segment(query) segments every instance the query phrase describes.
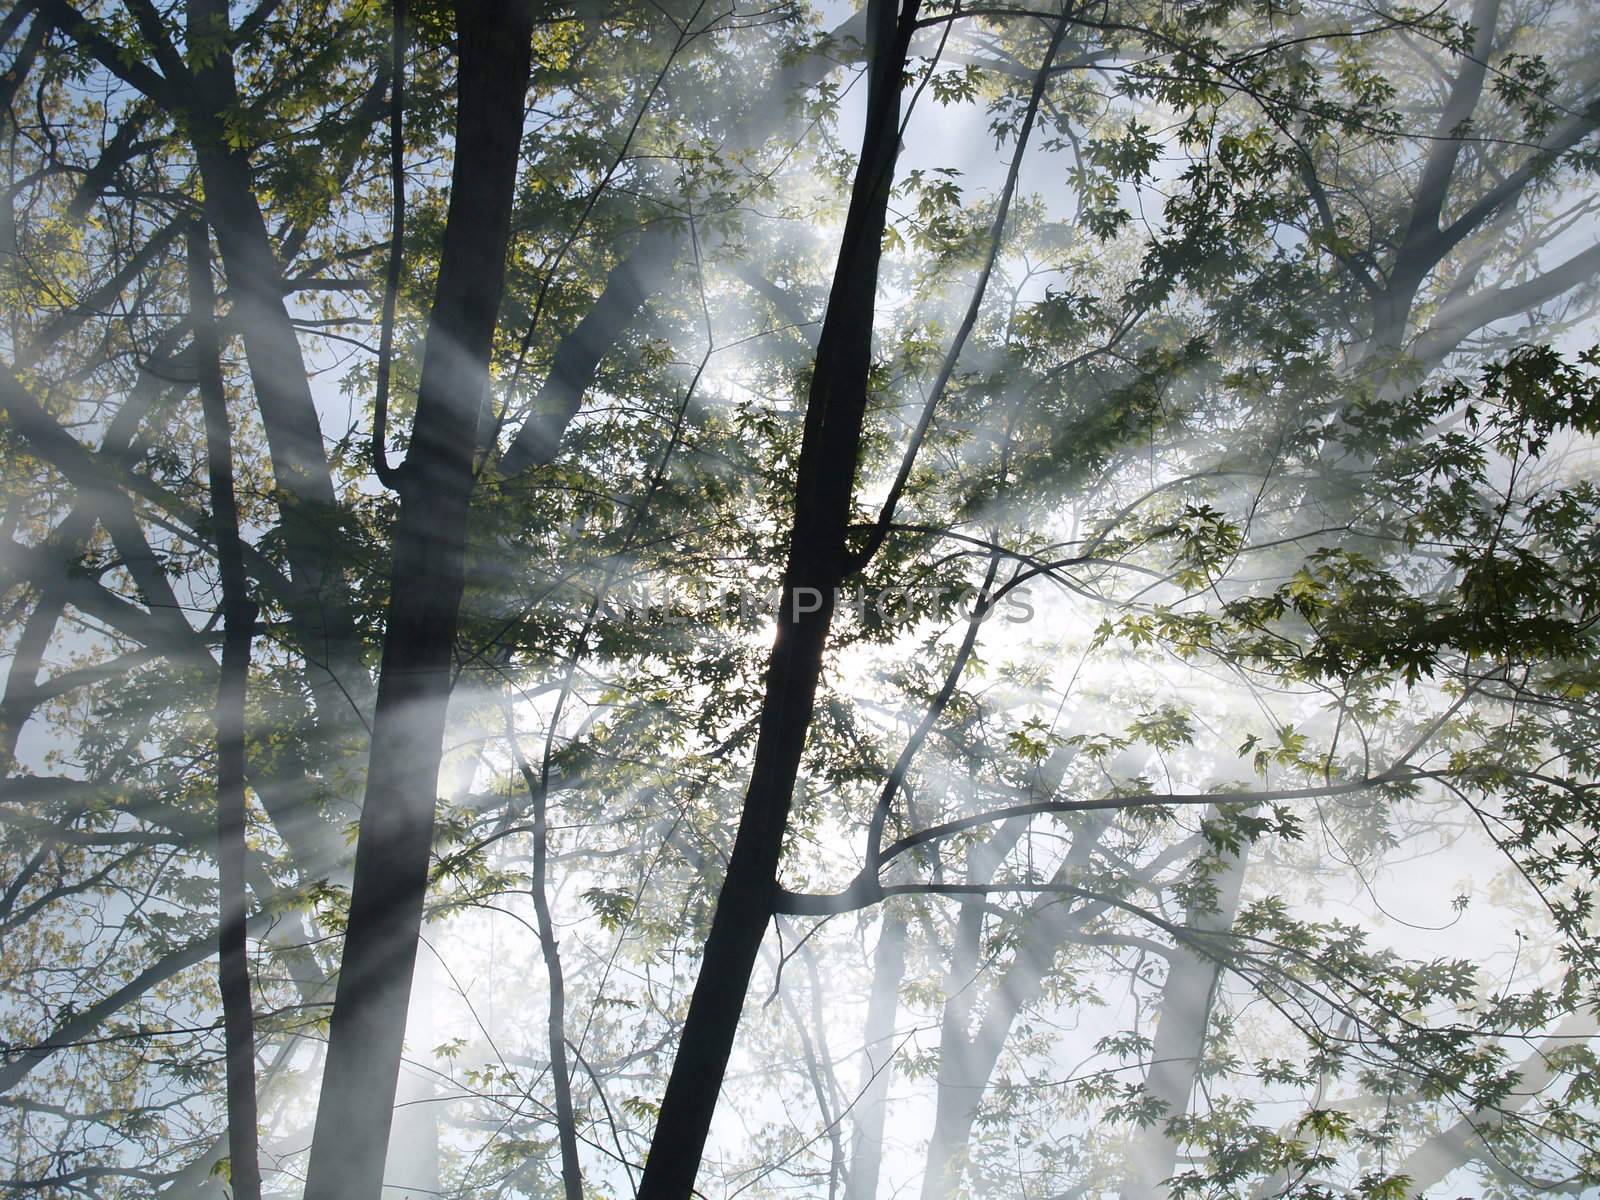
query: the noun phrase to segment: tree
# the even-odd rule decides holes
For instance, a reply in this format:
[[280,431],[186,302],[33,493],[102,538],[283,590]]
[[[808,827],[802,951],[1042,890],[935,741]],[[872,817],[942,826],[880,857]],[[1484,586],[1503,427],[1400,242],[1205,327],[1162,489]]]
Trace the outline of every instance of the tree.
[[[614,1194],[754,1193],[981,1195],[1365,1195],[1546,1193],[1592,1180],[1592,633],[1591,338],[1594,64],[1577,10],[1491,1],[1430,13],[1306,4],[955,6],[874,1],[827,32],[803,6],[71,5],[39,0],[0,16],[9,160],[0,236],[8,315],[3,349],[5,866],[0,888],[8,1186],[54,1195],[250,1193],[257,1125],[262,1193]],[[1471,955],[1386,921],[1401,910],[1469,932]]]

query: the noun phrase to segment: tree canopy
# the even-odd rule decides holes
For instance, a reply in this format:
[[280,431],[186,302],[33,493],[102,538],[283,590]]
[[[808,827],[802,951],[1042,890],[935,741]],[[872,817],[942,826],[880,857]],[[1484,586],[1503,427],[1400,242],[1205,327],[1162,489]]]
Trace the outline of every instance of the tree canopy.
[[0,1186],[22,1197],[379,1197],[1286,1198],[1585,1195],[1600,1187],[1600,634],[1600,15],[1587,0],[1109,0],[1030,3],[526,0],[12,0],[0,13],[0,1112]]

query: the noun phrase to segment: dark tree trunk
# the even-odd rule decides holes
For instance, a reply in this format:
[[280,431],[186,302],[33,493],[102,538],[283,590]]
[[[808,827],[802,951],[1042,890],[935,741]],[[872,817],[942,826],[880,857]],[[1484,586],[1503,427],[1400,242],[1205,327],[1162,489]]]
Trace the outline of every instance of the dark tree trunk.
[[259,1200],[261,1188],[258,1148],[254,1026],[247,942],[245,705],[252,635],[257,609],[248,594],[234,489],[230,429],[215,326],[210,252],[206,227],[197,223],[188,232],[188,273],[198,376],[206,433],[211,506],[220,572],[225,635],[215,714],[217,750],[217,852],[219,908],[219,980],[224,1017],[230,1182],[235,1200]]
[[869,94],[863,144],[814,370],[799,461],[789,555],[750,783],[734,846],[638,1194],[639,1200],[686,1200],[694,1185],[760,943],[775,909],[778,865],[794,787],[813,710],[836,589],[847,566],[847,531],[866,400],[877,283],[886,210],[897,155],[902,73],[918,0],[906,0],[899,17],[891,0],[873,0],[868,9]]
[[533,815],[532,877],[530,887],[548,986],[547,1041],[555,1103],[564,1200],[583,1200],[581,1167],[577,1148],[576,1123],[565,1037],[565,985],[558,944],[548,898],[548,817],[550,744],[548,740],[540,772],[536,773],[521,752],[508,710],[508,740],[528,791]]
[[[204,213],[214,232],[227,279],[232,320],[240,335],[268,442],[275,481],[279,489],[284,547],[292,568],[296,594],[291,608],[306,662],[307,676],[320,717],[344,716],[333,724],[351,725],[350,701],[366,708],[371,688],[343,581],[333,518],[336,502],[328,460],[298,338],[284,304],[285,282],[255,194],[252,168],[247,153],[228,144],[223,116],[238,100],[231,53],[221,51],[188,75],[190,131],[204,188]],[[226,0],[189,0],[187,17],[191,38],[213,40],[229,19]]]
[[503,288],[505,259],[530,60],[532,5],[465,0],[457,6],[459,97],[451,194],[408,458],[401,470],[391,590],[348,924],[305,1197],[309,1200],[376,1200],[380,1193],[429,864],[452,653],[464,580],[464,552],[474,458],[480,443],[490,350]]

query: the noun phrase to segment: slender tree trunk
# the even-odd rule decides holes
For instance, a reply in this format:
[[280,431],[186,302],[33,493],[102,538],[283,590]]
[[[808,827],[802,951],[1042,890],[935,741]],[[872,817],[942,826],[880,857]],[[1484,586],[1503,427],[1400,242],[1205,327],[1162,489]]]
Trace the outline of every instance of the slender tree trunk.
[[[1163,1116],[1137,1134],[1130,1154],[1129,1177],[1123,1200],[1158,1200],[1166,1191],[1164,1184],[1175,1172],[1179,1147],[1168,1131],[1168,1121],[1186,1115],[1199,1073],[1216,986],[1221,972],[1222,938],[1207,937],[1207,947],[1216,946],[1212,955],[1184,944],[1173,947],[1159,1005],[1158,1022],[1144,1089],[1163,1106]],[[1229,856],[1224,870],[1217,878],[1215,908],[1191,912],[1187,927],[1203,935],[1224,935],[1231,929],[1239,908],[1249,849],[1243,853]]]
[[529,793],[533,819],[532,876],[530,884],[542,957],[546,968],[548,994],[547,1043],[556,1109],[564,1200],[583,1200],[581,1165],[578,1156],[575,1113],[572,1099],[570,1070],[566,1054],[564,976],[547,893],[548,857],[548,804],[550,755],[548,742],[541,772],[536,774],[521,752],[514,726],[508,727],[508,740]]
[[[921,1196],[926,1200],[941,1200],[954,1191],[970,1152],[971,1133],[984,1093],[1017,1012],[1038,994],[1038,985],[1050,965],[1074,910],[1055,900],[1035,904],[1036,919],[1027,922],[1027,933],[1014,963],[988,997],[976,1029],[972,1028],[981,919],[976,906],[964,905],[946,983],[948,999],[941,1019],[938,1084],[934,1126],[925,1163]],[[969,851],[968,882],[987,884],[1027,830],[1028,818],[1008,820],[985,842]],[[1056,879],[1066,882],[1083,871],[1110,819],[1089,814],[1074,835],[1071,850]],[[1061,746],[1040,769],[1031,789],[1040,800],[1055,794],[1077,752],[1076,746]]]
[[811,1052],[803,1021],[796,1024],[807,1055],[820,1114],[827,1123],[827,1132],[831,1145],[828,1200],[836,1200],[845,1172],[845,1155],[842,1128],[844,1109],[827,1032],[827,1022],[824,1011],[825,992],[817,965],[817,957],[810,946],[802,943],[799,948],[807,969],[811,1007],[811,1023],[815,1030],[815,1054]]
[[[229,146],[222,116],[238,101],[231,52],[220,48],[188,75],[190,132],[204,189],[204,213],[214,232],[227,279],[232,318],[240,334],[270,450],[274,479],[279,490],[284,544],[297,590],[292,612],[307,662],[307,676],[319,713],[324,717],[347,710],[352,701],[366,709],[371,689],[344,583],[340,576],[334,514],[336,499],[319,421],[296,332],[284,304],[284,279],[255,194],[252,167],[245,151]],[[228,28],[228,0],[188,0],[187,19],[191,41],[218,45],[218,33]]]
[[[946,997],[941,1016],[935,1121],[927,1155],[921,1191],[922,1200],[944,1200],[954,1192],[965,1167],[972,1123],[977,1113],[984,1080],[974,1078],[969,1062],[970,1032],[975,977],[981,946],[983,906],[964,902],[959,914],[949,970],[946,976]],[[969,870],[968,881],[982,884],[990,881]]]
[[899,1007],[899,989],[905,974],[907,923],[903,916],[886,914],[874,954],[872,983],[865,1028],[861,1087],[854,1107],[855,1129],[846,1188],[846,1200],[875,1200],[881,1175],[888,1091],[893,1069],[895,1023]]
[[230,1181],[235,1200],[259,1200],[262,1191],[258,1147],[254,1025],[247,942],[245,744],[245,705],[252,635],[257,609],[248,594],[234,490],[230,432],[215,324],[210,252],[206,228],[197,222],[188,232],[189,289],[206,438],[211,503],[220,572],[225,634],[215,714],[217,750],[217,847],[219,910],[219,979],[224,1016]]
[[305,1196],[309,1200],[376,1200],[380,1192],[429,864],[453,648],[464,580],[467,515],[483,421],[489,355],[503,286],[506,251],[530,60],[532,5],[464,0],[456,6],[460,90],[451,193],[409,453],[401,472],[391,592],[348,923]]
[[760,943],[775,909],[778,864],[795,782],[814,705],[836,588],[843,578],[847,553],[846,535],[865,408],[881,244],[897,152],[902,73],[919,0],[906,0],[899,17],[891,0],[871,0],[868,9],[869,92],[863,144],[815,365],[799,461],[791,541],[752,772],[736,839],[638,1194],[639,1200],[686,1200],[694,1186]]
[[[962,903],[945,983],[946,999],[941,1016],[938,1081],[934,1131],[930,1140],[921,1193],[923,1200],[943,1200],[954,1192],[965,1167],[973,1122],[979,1109],[988,1074],[974,1068],[972,1023],[977,992],[976,981],[982,953],[984,906],[977,903]],[[967,883],[986,886],[1027,829],[1029,818],[1014,818],[1004,823],[990,838],[968,850]],[[1072,756],[1059,755],[1063,763]]]

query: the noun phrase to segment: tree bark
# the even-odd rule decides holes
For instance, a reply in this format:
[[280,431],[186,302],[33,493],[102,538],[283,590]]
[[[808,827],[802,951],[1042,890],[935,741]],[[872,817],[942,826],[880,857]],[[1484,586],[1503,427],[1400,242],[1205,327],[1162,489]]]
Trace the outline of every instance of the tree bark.
[[[346,590],[338,568],[337,537],[332,519],[336,504],[330,468],[298,338],[284,305],[285,283],[256,196],[248,154],[229,145],[222,115],[238,102],[231,52],[221,50],[183,77],[193,145],[204,189],[204,213],[214,232],[227,279],[232,321],[239,330],[268,443],[282,514],[282,533],[296,588],[293,617],[306,660],[307,677],[320,715],[325,717],[350,707],[367,708],[370,684]],[[187,19],[191,40],[213,42],[229,20],[226,0],[188,0]]]
[[413,434],[399,480],[400,506],[364,809],[358,839],[349,918],[305,1195],[307,1200],[377,1200],[380,1193],[429,864],[452,655],[464,582],[466,530],[474,461],[482,435],[489,358],[501,295],[531,52],[532,5],[464,0],[457,5],[459,88],[454,167],[439,273],[425,346]]
[[798,466],[794,515],[777,631],[769,665],[753,769],[732,853],[638,1194],[638,1200],[686,1200],[693,1189],[757,953],[777,900],[777,873],[789,809],[815,701],[836,587],[842,582],[848,548],[846,539],[865,408],[878,275],[887,205],[897,156],[902,74],[919,0],[906,0],[899,16],[890,0],[872,0],[867,9],[869,90],[863,144],[815,364]]
[[225,636],[215,713],[217,756],[217,853],[219,909],[219,979],[224,1019],[230,1181],[235,1200],[260,1200],[261,1186],[258,1147],[254,1025],[247,939],[245,744],[245,704],[253,628],[258,610],[248,594],[234,488],[230,432],[215,324],[209,241],[204,226],[196,223],[188,232],[188,267],[191,310],[207,446],[207,463],[222,594]]

